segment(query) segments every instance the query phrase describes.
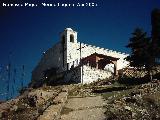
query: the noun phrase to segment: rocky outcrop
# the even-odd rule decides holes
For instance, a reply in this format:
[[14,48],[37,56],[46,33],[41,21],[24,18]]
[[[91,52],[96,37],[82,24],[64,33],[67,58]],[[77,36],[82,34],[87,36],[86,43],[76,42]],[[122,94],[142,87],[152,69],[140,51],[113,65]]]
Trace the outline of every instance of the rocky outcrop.
[[106,109],[107,107],[106,116],[107,116],[106,119],[108,120],[112,119],[117,120],[125,120],[123,119],[129,120],[133,119],[138,120],[159,120],[160,118],[160,85],[159,87],[160,83],[158,80],[156,83],[149,83],[140,85],[133,88],[129,90],[125,91],[118,92],[114,92],[114,96],[111,96],[107,98],[107,102]]
[[37,120],[57,120],[60,116],[61,111],[63,107],[64,106],[66,101],[67,101],[68,91],[65,87],[60,94],[59,92],[59,95],[56,97],[55,98],[53,101],[53,105],[49,106],[43,113],[43,114],[39,116]]
[[[52,87],[46,86],[36,89],[32,89],[29,91],[24,92],[24,93],[15,99],[7,101],[8,102],[2,103],[0,105],[0,119],[23,120],[21,119],[30,120],[37,119],[40,115],[44,113],[44,111],[50,107],[52,105],[57,103],[53,100],[58,98],[61,99],[58,96],[65,92],[66,93],[68,93],[68,91],[63,89],[62,90],[63,86],[58,86]],[[62,101],[64,101],[63,99]]]

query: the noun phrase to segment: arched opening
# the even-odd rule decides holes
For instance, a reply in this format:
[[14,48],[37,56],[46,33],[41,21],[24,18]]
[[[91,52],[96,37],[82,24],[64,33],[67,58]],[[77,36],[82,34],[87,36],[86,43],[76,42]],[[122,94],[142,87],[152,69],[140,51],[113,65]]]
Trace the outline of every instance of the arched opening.
[[108,64],[104,67],[104,70],[114,73],[114,64],[112,63]]
[[62,38],[62,44],[65,44],[65,35],[63,35]]
[[70,42],[73,42],[74,44],[74,35],[72,33],[70,36]]
[[88,57],[82,59],[82,63],[84,64],[88,64],[90,66],[98,69],[105,70],[109,72],[114,73],[112,74],[116,76],[117,74],[118,76],[117,67],[117,60],[119,60],[119,58],[117,58],[109,56],[104,55],[102,54],[94,53],[89,56],[86,56]]

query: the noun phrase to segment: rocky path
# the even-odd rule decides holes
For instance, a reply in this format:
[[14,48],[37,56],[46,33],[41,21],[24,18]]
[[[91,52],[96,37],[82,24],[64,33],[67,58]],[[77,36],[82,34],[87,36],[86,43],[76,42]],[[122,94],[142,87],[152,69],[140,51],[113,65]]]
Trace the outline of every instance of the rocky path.
[[96,96],[92,97],[75,97],[69,98],[66,104],[61,113],[61,115],[60,120],[103,120],[105,119],[105,115],[104,114],[105,110],[104,105],[105,107],[106,101],[100,96]]

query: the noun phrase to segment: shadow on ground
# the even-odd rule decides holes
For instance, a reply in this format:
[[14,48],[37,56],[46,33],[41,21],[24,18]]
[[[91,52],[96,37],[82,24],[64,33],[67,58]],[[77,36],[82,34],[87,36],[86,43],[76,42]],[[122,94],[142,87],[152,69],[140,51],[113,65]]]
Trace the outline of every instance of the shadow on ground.
[[115,91],[119,91],[124,90],[131,89],[131,87],[111,87],[109,88],[105,88],[97,89],[93,90],[93,93],[102,93]]

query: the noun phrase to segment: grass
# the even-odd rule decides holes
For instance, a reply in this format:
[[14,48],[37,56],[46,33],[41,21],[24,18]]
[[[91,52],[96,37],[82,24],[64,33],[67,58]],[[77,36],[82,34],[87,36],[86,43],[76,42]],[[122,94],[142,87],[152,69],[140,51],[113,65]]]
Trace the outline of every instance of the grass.
[[110,92],[102,93],[102,95],[107,101],[108,99],[108,103],[112,103],[114,100],[119,99],[124,96],[126,96],[132,92],[134,90],[132,89],[125,89],[127,90],[118,91],[114,91]]
[[98,87],[94,87],[94,88],[93,92],[99,94],[101,94],[106,100],[111,101],[109,102],[116,100],[114,99],[122,98],[120,97],[125,96],[133,91],[134,87],[137,87],[135,86],[129,86],[122,84],[121,84],[117,82],[112,83],[114,84],[108,85],[103,87],[103,86]]
[[[106,119],[108,120],[112,119],[116,120],[133,119],[153,119],[157,120],[160,119],[160,88],[158,84],[154,83],[146,83],[148,84],[136,85],[132,86],[130,89],[118,91],[106,92],[102,93],[102,95],[107,101],[107,105],[106,107],[107,109],[105,113],[106,115]],[[109,89],[107,88],[106,88],[104,89]],[[146,90],[147,88],[147,92]],[[129,111],[128,109],[129,107]]]

